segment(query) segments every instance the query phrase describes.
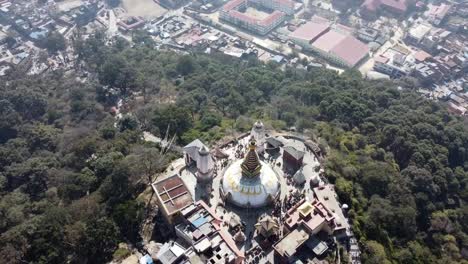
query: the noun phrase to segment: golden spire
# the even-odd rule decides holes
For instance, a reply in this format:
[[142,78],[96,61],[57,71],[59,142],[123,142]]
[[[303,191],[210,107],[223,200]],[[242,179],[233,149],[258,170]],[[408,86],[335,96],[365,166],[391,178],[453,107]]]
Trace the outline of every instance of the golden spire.
[[242,175],[251,178],[255,177],[259,175],[260,175],[261,166],[260,161],[258,155],[256,151],[256,144],[255,139],[252,138],[249,144],[249,150],[246,155],[241,165],[242,171]]

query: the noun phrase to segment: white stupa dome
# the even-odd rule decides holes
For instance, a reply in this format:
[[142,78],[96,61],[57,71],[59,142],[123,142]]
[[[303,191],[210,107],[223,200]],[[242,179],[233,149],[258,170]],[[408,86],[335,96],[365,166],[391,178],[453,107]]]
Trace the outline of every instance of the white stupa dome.
[[276,197],[280,190],[279,182],[276,174],[270,166],[263,162],[259,161],[255,148],[255,141],[252,141],[249,152],[247,154],[244,160],[235,161],[224,173],[222,186],[224,194],[227,200],[240,207],[262,207],[272,202]]

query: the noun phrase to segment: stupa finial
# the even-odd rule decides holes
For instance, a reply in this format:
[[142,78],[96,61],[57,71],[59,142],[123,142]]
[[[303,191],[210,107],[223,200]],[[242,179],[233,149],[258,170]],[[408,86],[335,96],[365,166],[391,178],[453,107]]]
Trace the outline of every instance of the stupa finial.
[[256,142],[254,138],[251,138],[251,139],[249,143],[249,150],[246,155],[241,165],[243,177],[244,176],[251,178],[258,176],[260,173],[262,165],[261,164],[258,155],[256,151]]

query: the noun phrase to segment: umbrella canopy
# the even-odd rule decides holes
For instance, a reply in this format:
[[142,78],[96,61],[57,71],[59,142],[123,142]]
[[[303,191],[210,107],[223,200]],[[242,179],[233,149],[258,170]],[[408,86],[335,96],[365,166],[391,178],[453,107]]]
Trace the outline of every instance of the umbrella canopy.
[[270,216],[267,216],[263,218],[256,224],[255,225],[255,229],[256,229],[258,233],[267,238],[271,236],[276,234],[279,230],[279,226],[277,222]]
[[298,184],[303,184],[306,180],[303,170],[304,166],[302,167],[295,173],[293,177],[294,181]]

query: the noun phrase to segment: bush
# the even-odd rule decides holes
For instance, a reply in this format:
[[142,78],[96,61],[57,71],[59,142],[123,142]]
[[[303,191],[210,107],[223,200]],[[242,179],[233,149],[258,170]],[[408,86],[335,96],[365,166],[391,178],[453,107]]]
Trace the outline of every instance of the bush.
[[131,255],[131,252],[126,248],[118,248],[113,254],[113,258],[115,261],[119,261],[124,259]]

